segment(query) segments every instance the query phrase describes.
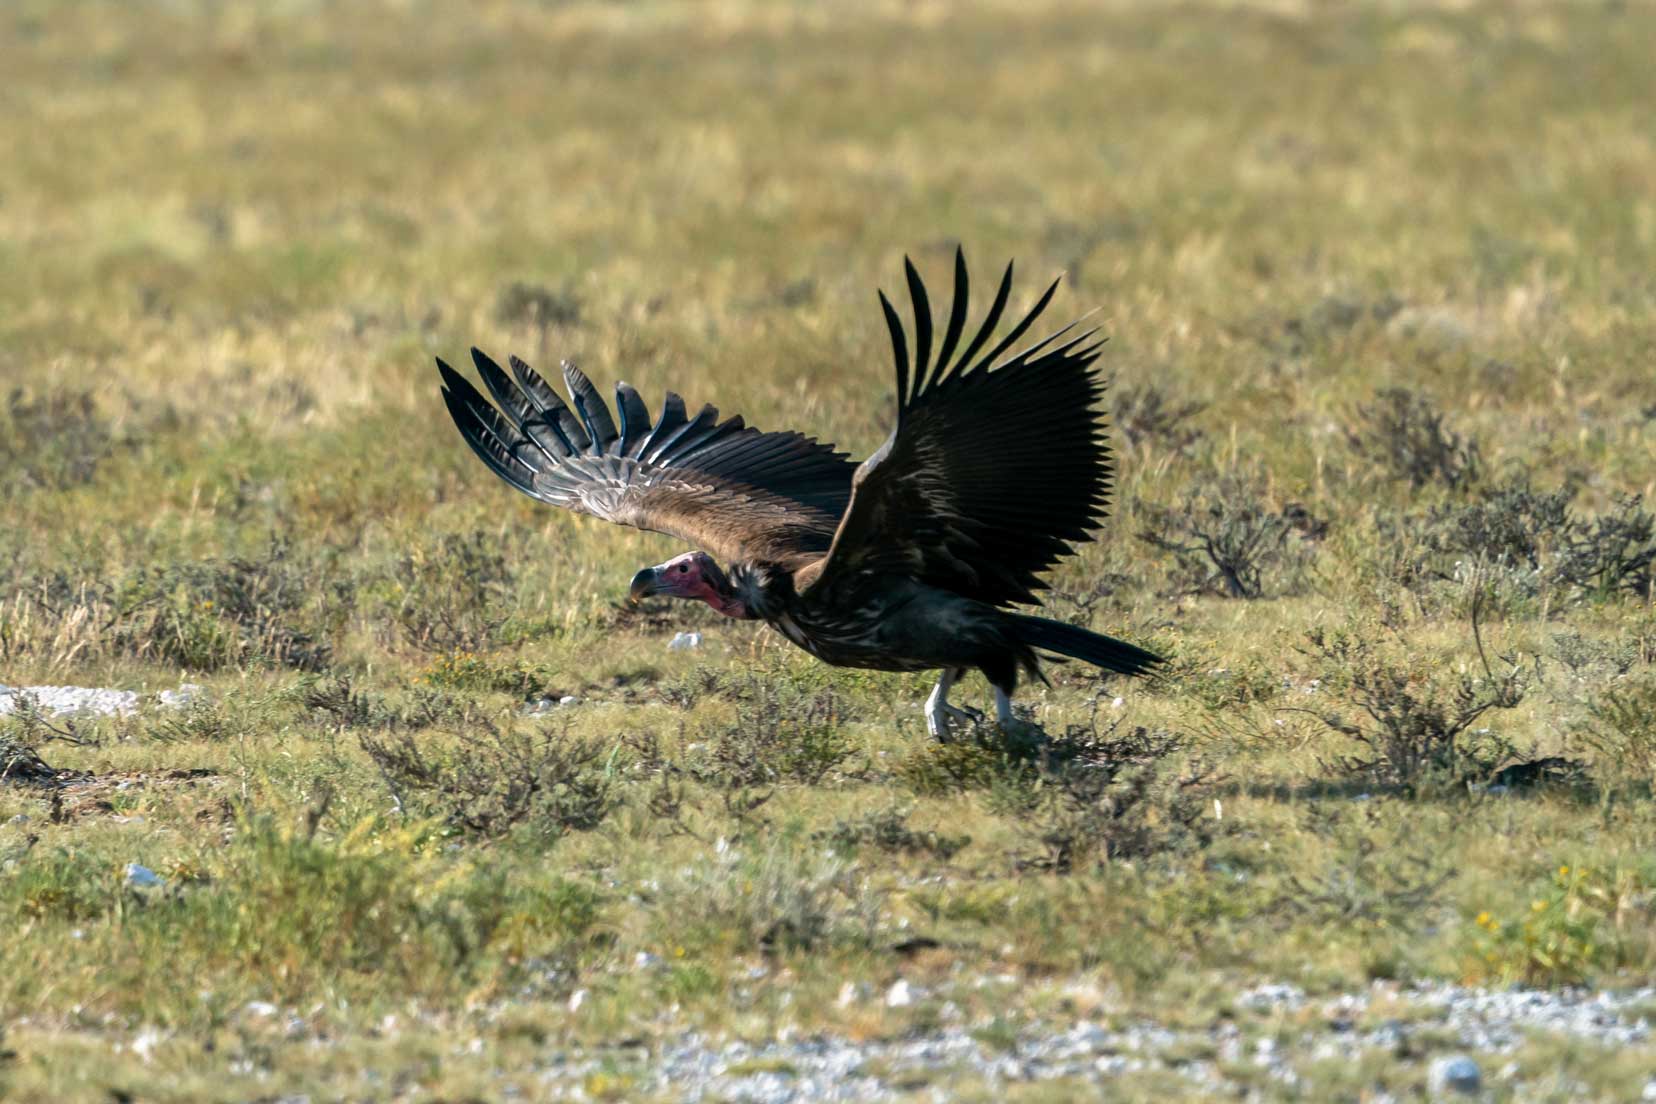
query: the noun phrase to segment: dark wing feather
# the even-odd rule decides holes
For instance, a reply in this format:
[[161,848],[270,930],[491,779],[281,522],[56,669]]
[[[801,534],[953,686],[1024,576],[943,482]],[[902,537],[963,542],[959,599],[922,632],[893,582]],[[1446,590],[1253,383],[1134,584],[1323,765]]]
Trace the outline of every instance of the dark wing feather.
[[618,435],[614,421],[606,404],[590,381],[574,363],[565,360],[561,366],[575,409],[591,440],[593,456],[601,456],[609,452]]
[[901,321],[882,294],[881,300],[890,329],[898,386],[898,424],[886,443],[855,472],[853,497],[828,557],[801,582],[820,587],[868,573],[895,572],[994,605],[1035,602],[1044,584],[1039,577],[1104,519],[1111,487],[1112,466],[1100,404],[1105,382],[1091,369],[1102,345],[1091,330],[1058,343],[1068,328],[1002,360],[1049,303],[1056,285],[982,357],[1008,301],[1012,271],[1009,265],[985,322],[956,358],[968,308],[964,258],[957,252],[955,295],[936,364],[927,365],[933,328],[923,284],[911,266],[905,270],[915,311],[916,357],[911,365]]
[[726,560],[766,560],[793,570],[822,558],[849,501],[853,464],[831,447],[794,432],[765,433],[746,426],[739,416],[722,422],[711,405],[689,420],[683,400],[670,392],[654,426],[640,396],[625,383],[616,388],[620,426],[591,383],[572,365],[563,365],[572,400],[568,405],[527,365],[513,357],[511,376],[475,348],[472,356],[493,404],[469,381],[439,359],[445,402],[464,439],[487,465],[513,487],[537,499],[619,523],[678,536]]

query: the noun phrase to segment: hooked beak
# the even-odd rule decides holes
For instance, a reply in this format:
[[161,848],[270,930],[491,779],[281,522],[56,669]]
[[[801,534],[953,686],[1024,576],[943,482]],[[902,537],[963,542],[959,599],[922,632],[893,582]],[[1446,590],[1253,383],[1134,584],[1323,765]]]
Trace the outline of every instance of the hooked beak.
[[660,567],[649,567],[641,570],[633,577],[629,590],[629,602],[636,605],[645,598],[659,593]]

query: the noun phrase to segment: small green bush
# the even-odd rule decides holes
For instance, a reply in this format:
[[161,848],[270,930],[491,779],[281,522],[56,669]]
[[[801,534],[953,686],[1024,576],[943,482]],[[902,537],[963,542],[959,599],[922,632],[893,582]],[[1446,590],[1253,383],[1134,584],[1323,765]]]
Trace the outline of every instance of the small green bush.
[[504,661],[468,652],[452,652],[441,655],[425,668],[420,677],[421,681],[431,686],[451,690],[507,693],[524,699],[546,696],[554,685],[555,670],[544,664],[533,664],[520,660]]
[[1642,872],[1629,869],[1600,870],[1566,863],[1561,865],[1529,894],[1527,903],[1505,914],[1485,908],[1473,918],[1466,972],[1468,981],[1548,986],[1580,984],[1640,953],[1637,945],[1650,939],[1645,906],[1653,886]]

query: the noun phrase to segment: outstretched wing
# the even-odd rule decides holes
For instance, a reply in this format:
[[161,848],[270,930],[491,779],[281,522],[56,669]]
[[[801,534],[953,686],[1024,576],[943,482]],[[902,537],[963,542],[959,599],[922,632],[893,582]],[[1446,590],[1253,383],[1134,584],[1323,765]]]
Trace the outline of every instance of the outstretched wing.
[[957,251],[953,303],[936,358],[932,359],[934,330],[926,288],[911,263],[905,262],[915,329],[912,361],[903,324],[882,291],[880,298],[893,344],[897,381],[897,425],[885,444],[854,473],[852,502],[812,585],[826,586],[867,573],[895,572],[994,605],[1035,602],[1044,584],[1039,577],[1105,517],[1113,470],[1100,403],[1105,384],[1091,369],[1102,343],[1092,329],[1059,342],[1074,324],[1011,356],[1004,355],[1044,310],[1057,287],[1056,281],[1029,312],[986,352],[1009,299],[1013,266],[1008,266],[993,304],[975,335],[960,349],[968,308],[968,278],[963,255]]
[[681,397],[669,392],[654,424],[637,392],[625,383],[616,385],[616,418],[590,381],[571,363],[562,364],[571,402],[566,403],[531,367],[513,356],[510,375],[475,348],[472,359],[495,404],[439,358],[445,402],[463,437],[480,458],[506,482],[536,499],[618,523],[677,536],[726,560],[765,560],[793,569],[821,558],[849,501],[853,464],[831,447],[794,432],[763,432],[746,426],[739,416],[720,422],[717,409],[708,405],[691,418]]

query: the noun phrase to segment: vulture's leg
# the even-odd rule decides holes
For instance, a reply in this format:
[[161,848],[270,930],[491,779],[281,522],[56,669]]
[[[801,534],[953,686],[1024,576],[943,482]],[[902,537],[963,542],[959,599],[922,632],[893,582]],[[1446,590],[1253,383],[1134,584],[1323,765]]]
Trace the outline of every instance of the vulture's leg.
[[967,668],[946,668],[941,672],[938,680],[926,702],[925,709],[928,732],[935,738],[944,742],[948,740],[952,723],[957,722],[965,723],[982,718],[975,710],[957,708],[947,703],[947,696],[954,683],[966,674]]
[[993,687],[997,717],[997,721],[1002,728],[1009,728],[1017,723],[1014,713],[1010,695],[999,687]]

